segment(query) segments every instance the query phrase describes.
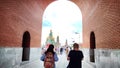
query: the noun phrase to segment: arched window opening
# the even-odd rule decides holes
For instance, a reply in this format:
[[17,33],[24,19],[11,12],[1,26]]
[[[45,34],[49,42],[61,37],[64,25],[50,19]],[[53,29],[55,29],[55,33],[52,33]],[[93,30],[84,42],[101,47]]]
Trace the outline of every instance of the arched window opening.
[[23,35],[22,44],[23,49],[22,56],[22,61],[29,61],[30,51],[30,34],[27,30]]
[[93,31],[92,31],[90,35],[90,62],[95,62],[95,56],[94,49],[96,48],[95,35]]

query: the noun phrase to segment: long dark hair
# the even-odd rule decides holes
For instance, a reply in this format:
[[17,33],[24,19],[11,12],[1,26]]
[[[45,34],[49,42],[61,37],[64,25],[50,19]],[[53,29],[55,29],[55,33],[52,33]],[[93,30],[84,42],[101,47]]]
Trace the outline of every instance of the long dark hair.
[[52,44],[50,44],[49,47],[45,53],[46,55],[48,52],[52,52],[54,54],[55,53],[54,50],[54,45]]

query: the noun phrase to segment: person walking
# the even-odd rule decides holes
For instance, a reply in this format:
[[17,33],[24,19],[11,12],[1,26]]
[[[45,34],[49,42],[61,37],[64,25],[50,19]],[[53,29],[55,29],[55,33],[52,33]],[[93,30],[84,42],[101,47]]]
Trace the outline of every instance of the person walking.
[[67,68],[82,68],[82,66],[81,61],[82,61],[84,57],[82,52],[83,51],[79,50],[79,44],[75,43],[73,45],[73,50],[70,51],[68,55],[67,60],[69,60],[69,64],[68,64]]
[[54,45],[52,44],[50,44],[48,48],[45,52],[46,53],[43,53],[40,59],[43,61],[44,61],[44,68],[55,68],[56,66],[55,67],[55,62],[58,61],[58,57],[56,52],[54,52]]

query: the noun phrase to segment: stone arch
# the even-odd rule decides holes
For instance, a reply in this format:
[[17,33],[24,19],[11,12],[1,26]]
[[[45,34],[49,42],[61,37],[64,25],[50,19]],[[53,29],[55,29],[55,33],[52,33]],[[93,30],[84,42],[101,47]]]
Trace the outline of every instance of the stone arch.
[[95,35],[93,31],[90,33],[90,62],[95,62],[95,56],[94,49],[96,48]]
[[22,46],[23,50],[22,55],[22,61],[29,61],[30,51],[30,34],[27,30],[25,33],[24,31],[22,42]]

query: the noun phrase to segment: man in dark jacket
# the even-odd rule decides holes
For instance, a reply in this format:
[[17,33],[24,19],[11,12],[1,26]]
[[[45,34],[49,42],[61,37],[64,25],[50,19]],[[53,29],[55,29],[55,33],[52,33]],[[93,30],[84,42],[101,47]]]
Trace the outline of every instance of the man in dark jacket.
[[82,51],[79,50],[79,44],[75,43],[73,45],[73,50],[70,51],[68,55],[67,60],[69,60],[68,68],[82,68],[82,66],[81,61],[82,61],[84,57]]

